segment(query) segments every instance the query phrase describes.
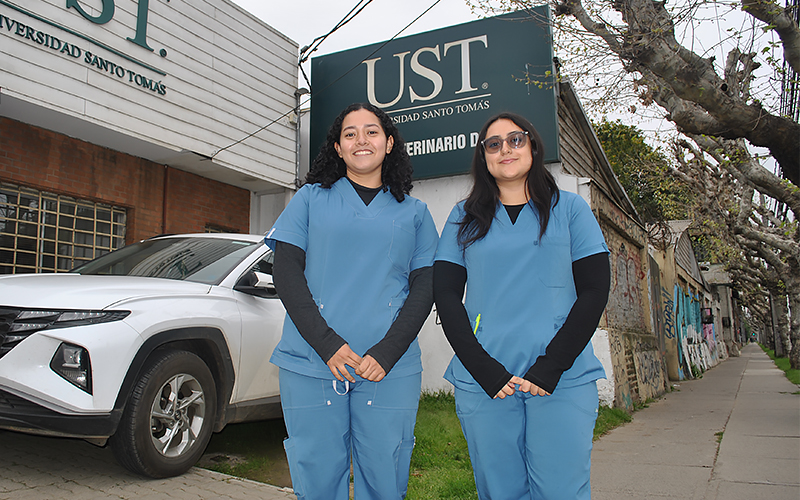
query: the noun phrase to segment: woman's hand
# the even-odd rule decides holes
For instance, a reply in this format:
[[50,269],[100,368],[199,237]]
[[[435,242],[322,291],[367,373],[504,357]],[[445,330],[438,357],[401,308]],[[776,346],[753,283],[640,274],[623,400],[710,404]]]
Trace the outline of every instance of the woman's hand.
[[344,381],[345,377],[349,382],[355,382],[354,377],[346,370],[346,364],[357,370],[363,361],[361,357],[356,354],[349,346],[348,344],[344,344],[328,361],[327,364],[333,375],[340,381]]
[[529,393],[535,396],[548,396],[551,394],[543,389],[529,381],[525,379],[519,378],[520,381],[519,386],[520,391]]
[[386,373],[382,366],[370,355],[366,355],[362,360],[360,364],[355,371],[357,375],[367,380],[374,382],[379,382],[385,377]]
[[494,397],[494,399],[503,399],[507,396],[510,396],[514,394],[516,390],[516,387],[522,379],[516,376],[512,376],[512,377],[507,383]]

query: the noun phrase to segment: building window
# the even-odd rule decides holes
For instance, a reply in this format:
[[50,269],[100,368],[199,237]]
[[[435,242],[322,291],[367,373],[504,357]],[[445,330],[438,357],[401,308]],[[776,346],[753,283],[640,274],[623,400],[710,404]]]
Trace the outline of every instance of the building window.
[[0,182],[0,274],[55,272],[64,272],[125,245],[126,212],[123,208],[77,199]]

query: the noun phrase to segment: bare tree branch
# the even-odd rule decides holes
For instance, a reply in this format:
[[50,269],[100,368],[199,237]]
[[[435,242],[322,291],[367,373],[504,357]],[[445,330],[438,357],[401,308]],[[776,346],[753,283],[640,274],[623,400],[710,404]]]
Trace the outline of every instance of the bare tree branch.
[[736,170],[757,188],[761,192],[785,203],[796,215],[800,215],[800,189],[777,176],[752,159],[743,144],[725,143],[706,136],[689,134],[691,138],[706,151],[711,152],[720,149],[724,150],[728,155],[737,161],[727,162],[720,156],[714,155],[719,164],[725,165]]
[[626,71],[643,74],[643,82],[652,87],[656,102],[669,112],[668,118],[676,124],[681,131],[691,134],[716,136],[729,139],[746,138],[751,144],[768,148],[790,181],[800,186],[800,125],[789,118],[770,113],[757,101],[747,102],[751,64],[738,51],[732,60],[745,62],[743,78],[738,79],[746,91],[742,96],[741,87],[733,88],[715,72],[712,62],[697,55],[676,41],[672,19],[663,2],[648,0],[619,0],[612,5],[621,13],[627,29],[621,34],[612,33],[607,25],[592,18],[579,0],[567,0],[557,6],[556,13],[572,15],[589,32],[602,38],[610,49],[618,55]]
[[742,0],[742,9],[756,18],[763,22],[778,34],[783,44],[784,50],[784,57],[796,74],[800,74],[800,30],[797,23],[793,18],[789,9],[785,9],[773,1],[759,0]]

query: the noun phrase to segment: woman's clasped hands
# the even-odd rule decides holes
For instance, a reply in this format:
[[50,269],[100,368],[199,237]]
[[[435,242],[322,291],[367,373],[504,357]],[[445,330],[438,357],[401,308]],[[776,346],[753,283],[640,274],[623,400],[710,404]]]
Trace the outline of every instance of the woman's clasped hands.
[[517,390],[528,393],[535,396],[548,396],[551,394],[533,383],[527,380],[517,376],[513,376],[502,389],[495,395],[494,399],[503,399],[507,396],[513,395]]
[[382,366],[370,355],[367,355],[362,358],[351,349],[348,344],[344,344],[328,361],[327,364],[333,375],[340,381],[347,380],[354,383],[356,381],[347,369],[347,365],[351,366],[355,371],[356,375],[367,380],[374,382],[379,382],[385,377],[386,373]]

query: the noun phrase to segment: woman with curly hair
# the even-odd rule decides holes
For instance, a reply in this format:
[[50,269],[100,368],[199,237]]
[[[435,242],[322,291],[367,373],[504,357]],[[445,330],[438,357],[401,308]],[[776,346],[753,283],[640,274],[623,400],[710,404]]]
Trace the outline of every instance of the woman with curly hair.
[[346,107],[334,121],[306,179],[306,184],[298,191],[265,238],[275,252],[273,281],[287,311],[282,337],[270,360],[280,368],[280,394],[288,436],[284,443],[297,499],[348,499],[352,458],[355,499],[404,499],[414,441],[414,428],[421,385],[421,358],[416,337],[432,306],[432,266],[439,237],[426,204],[407,195],[411,189],[412,168],[402,137],[387,114],[373,105],[361,103]]
[[543,141],[528,119],[509,112],[492,117],[481,129],[472,160],[473,191],[453,209],[443,230],[434,267],[434,294],[445,335],[456,353],[444,376],[455,386],[456,408],[468,446],[480,499],[507,499],[586,500],[590,498],[590,459],[598,402],[596,379],[606,376],[589,343],[606,304],[610,281],[608,250],[601,230],[587,202],[573,193],[559,191],[554,179],[544,166]]

